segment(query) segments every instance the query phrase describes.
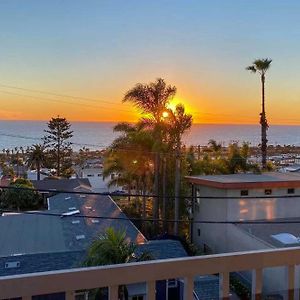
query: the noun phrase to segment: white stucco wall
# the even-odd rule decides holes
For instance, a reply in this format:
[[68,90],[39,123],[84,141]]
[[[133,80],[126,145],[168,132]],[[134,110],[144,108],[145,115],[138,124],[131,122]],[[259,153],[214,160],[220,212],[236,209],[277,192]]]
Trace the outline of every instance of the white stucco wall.
[[[251,220],[298,217],[300,217],[300,198],[277,198],[276,196],[283,195],[287,195],[287,188],[276,189],[272,189],[272,198],[268,199],[246,199],[240,196],[240,190],[220,189],[202,186],[195,186],[200,190],[199,196],[227,197],[224,199],[203,199],[195,200],[194,209],[194,216],[193,237],[193,242],[201,246],[205,244],[215,253],[247,251],[275,248],[275,247],[261,240],[233,224],[207,224],[195,223],[198,221],[228,221]],[[263,292],[267,294],[280,293],[286,297],[286,294],[282,291],[286,290],[286,277],[287,275],[285,267],[266,269],[263,272]],[[248,196],[265,196],[265,189],[248,189],[249,193]],[[242,274],[249,279],[251,278],[251,273],[250,271]],[[295,188],[295,195],[300,195],[300,190]],[[230,199],[230,197],[238,197],[238,199]]]

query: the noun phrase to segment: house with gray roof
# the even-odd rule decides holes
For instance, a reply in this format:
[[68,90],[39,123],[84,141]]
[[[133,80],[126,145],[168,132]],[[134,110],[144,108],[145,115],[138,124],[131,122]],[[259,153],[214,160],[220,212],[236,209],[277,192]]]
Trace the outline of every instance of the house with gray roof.
[[[117,230],[125,230],[127,239],[138,244],[137,252],[145,251],[150,252],[154,259],[163,259],[188,256],[179,240],[163,240],[147,241],[143,235],[126,216],[110,196],[87,194],[83,193],[59,193],[48,198],[48,210],[8,214],[7,212],[0,217],[0,276],[5,276],[48,271],[75,268],[82,266],[87,250],[93,241],[109,227],[113,227]],[[160,299],[165,299],[166,291],[173,292],[178,295],[183,288],[180,284],[169,286],[167,281],[159,281],[157,285],[157,290],[160,295]],[[139,291],[137,285],[132,285],[128,287],[132,297],[136,296]],[[64,295],[57,295],[58,299],[63,299]],[[147,288],[144,284],[144,293]]]
[[83,189],[81,190],[91,191],[91,185],[88,178],[78,178],[62,179],[46,178],[48,179],[40,180],[31,180],[32,183],[35,189],[40,190],[62,191],[73,191],[77,189]]

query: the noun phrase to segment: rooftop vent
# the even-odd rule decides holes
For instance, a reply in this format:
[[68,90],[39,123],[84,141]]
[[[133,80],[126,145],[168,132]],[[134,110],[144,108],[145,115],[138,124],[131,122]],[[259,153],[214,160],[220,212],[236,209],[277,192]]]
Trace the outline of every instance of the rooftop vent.
[[68,200],[72,198],[69,196],[64,198],[66,199],[64,200]]
[[72,224],[79,224],[80,222],[80,220],[74,220],[73,219]]
[[20,261],[14,261],[10,262],[6,262],[5,264],[5,268],[7,269],[18,268],[20,267]]
[[99,220],[95,219],[92,219],[91,222],[95,224],[95,223],[99,223]]
[[85,235],[77,235],[76,237],[76,241],[77,240],[85,239]]
[[80,194],[81,199],[82,198],[85,198],[87,196],[85,195]]
[[81,213],[80,212],[79,210],[74,210],[72,211],[63,213],[61,216],[61,217],[70,216],[77,214]]
[[288,233],[279,233],[281,234],[272,235],[270,236],[278,242],[285,246],[298,245],[299,245],[300,241],[300,239],[296,237],[292,234]]

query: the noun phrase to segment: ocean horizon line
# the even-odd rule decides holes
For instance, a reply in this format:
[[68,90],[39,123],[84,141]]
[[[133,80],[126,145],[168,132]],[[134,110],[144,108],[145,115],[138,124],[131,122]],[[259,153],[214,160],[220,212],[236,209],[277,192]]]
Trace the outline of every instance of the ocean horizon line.
[[[77,120],[67,119],[69,122],[74,123],[100,123],[104,124],[123,123],[127,123],[134,124],[138,122],[136,121],[105,121],[87,120],[83,121],[81,120]],[[193,125],[211,125],[240,126],[260,126],[260,124],[258,123],[206,123],[194,122]],[[50,119],[45,120],[41,119],[0,119],[0,122],[43,122],[47,123]],[[291,124],[276,123],[272,124],[269,124],[269,127],[276,126],[296,126],[294,127],[300,126],[300,122],[299,124]]]

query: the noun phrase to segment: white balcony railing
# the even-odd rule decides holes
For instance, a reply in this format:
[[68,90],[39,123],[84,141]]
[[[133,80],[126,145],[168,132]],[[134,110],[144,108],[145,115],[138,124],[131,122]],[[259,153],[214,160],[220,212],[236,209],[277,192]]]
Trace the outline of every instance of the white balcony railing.
[[262,291],[263,279],[263,269],[266,268],[284,266],[287,273],[285,277],[287,293],[285,297],[289,299],[299,299],[296,287],[299,281],[296,277],[296,266],[300,264],[300,247],[283,249],[233,253],[175,259],[161,260],[129,264],[76,269],[2,277],[0,277],[0,299],[6,299],[20,297],[27,300],[31,299],[32,296],[62,292],[66,292],[66,300],[74,299],[75,291],[103,287],[109,287],[109,299],[116,300],[118,291],[118,285],[129,284],[140,282],[147,282],[147,299],[155,299],[155,281],[173,278],[183,278],[185,283],[184,288],[184,299],[189,300],[193,300],[194,276],[198,275],[219,274],[220,299],[229,299],[229,272],[246,271],[252,270],[252,299],[259,299]]

